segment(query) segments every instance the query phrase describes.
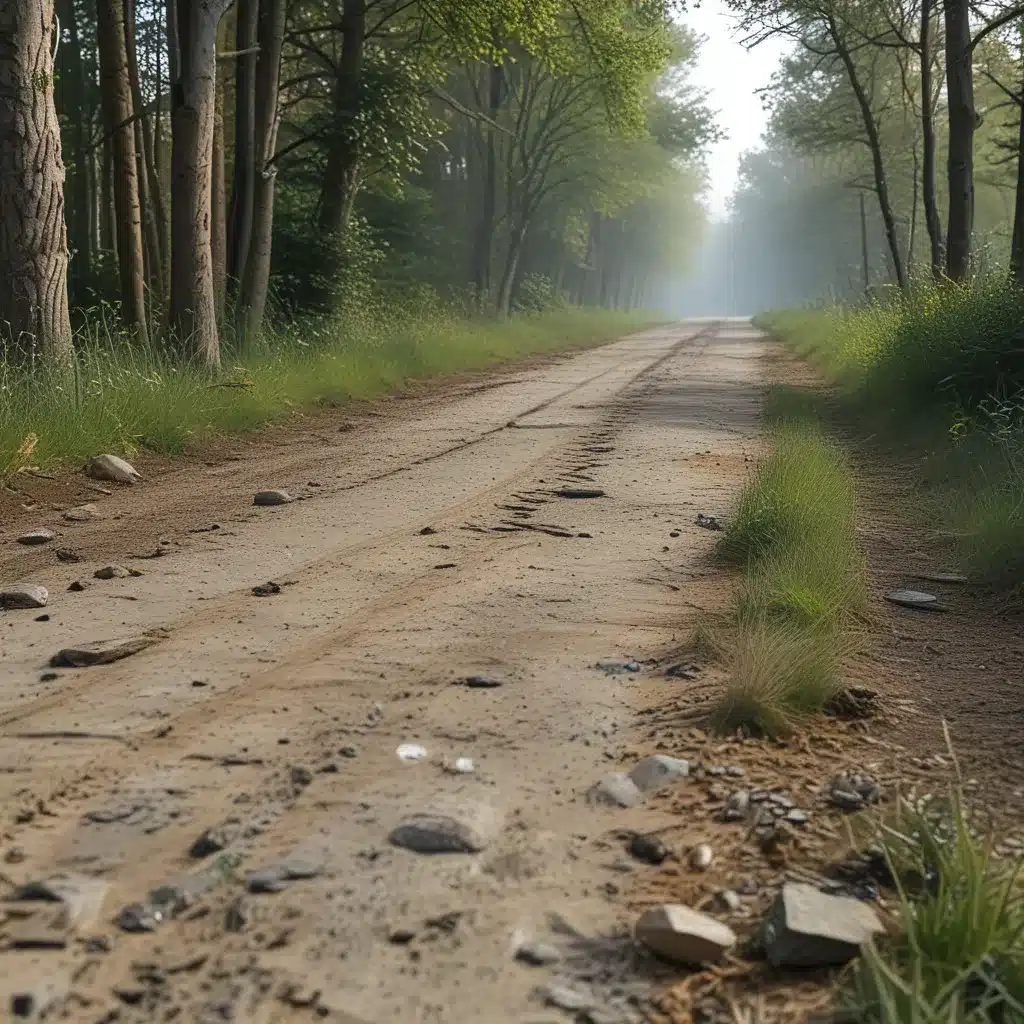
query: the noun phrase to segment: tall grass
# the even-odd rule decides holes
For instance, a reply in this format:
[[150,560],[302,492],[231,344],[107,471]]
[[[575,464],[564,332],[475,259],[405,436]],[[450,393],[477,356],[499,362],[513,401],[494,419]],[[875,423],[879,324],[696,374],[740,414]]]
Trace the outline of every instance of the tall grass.
[[1019,883],[1019,867],[994,857],[993,842],[977,835],[960,791],[955,789],[947,801],[900,802],[890,821],[879,824],[876,847],[881,849],[896,885],[901,929],[896,936],[866,950],[844,995],[848,1006],[864,1024],[1020,1024],[1024,1019],[1024,894]]
[[864,607],[866,588],[855,532],[856,500],[854,483],[844,455],[813,422],[793,422],[809,415],[794,398],[777,395],[766,406],[771,414],[788,416],[772,430],[773,450],[741,492],[737,510],[718,548],[723,557],[745,569],[734,602],[735,640],[726,692],[716,711],[717,724],[726,730],[744,726],[772,736],[789,730],[798,720],[822,707],[840,687],[840,663],[850,648],[850,622]]
[[27,462],[40,467],[81,460],[100,452],[131,453],[140,449],[176,455],[217,435],[242,433],[299,412],[387,394],[414,380],[493,365],[508,360],[602,342],[653,322],[651,316],[576,309],[515,317],[504,322],[473,320],[438,308],[345,326],[329,319],[298,323],[240,352],[227,352],[223,369],[216,376],[189,367],[155,348],[139,349],[94,326],[92,334],[80,337],[73,375],[60,377],[20,371],[0,361],[0,479]]
[[1019,592],[1024,585],[1024,291],[1001,283],[987,283],[971,289],[952,286],[918,291],[900,299],[849,310],[779,311],[757,319],[837,384],[844,402],[865,433],[887,437],[928,457],[928,482],[934,494],[928,512],[957,537],[960,562],[973,577]]

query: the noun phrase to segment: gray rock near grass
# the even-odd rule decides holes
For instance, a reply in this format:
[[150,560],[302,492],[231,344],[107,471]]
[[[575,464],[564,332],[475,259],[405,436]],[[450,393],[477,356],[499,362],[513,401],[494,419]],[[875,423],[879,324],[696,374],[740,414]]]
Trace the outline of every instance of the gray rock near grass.
[[0,607],[12,609],[36,609],[45,607],[48,602],[48,592],[46,588],[38,585],[28,584],[18,584],[0,591]]
[[627,808],[636,806],[643,802],[644,794],[631,777],[624,772],[616,772],[605,776],[594,785],[587,793],[587,799],[589,803],[601,806]]
[[289,493],[283,490],[265,490],[255,493],[253,500],[253,505],[260,507],[274,507],[290,503],[295,500]]
[[873,909],[857,899],[826,894],[809,884],[788,882],[783,887],[762,926],[762,937],[767,958],[775,967],[808,967],[840,965],[856,957],[864,943],[884,929]]
[[674,962],[691,965],[716,962],[736,944],[736,935],[728,926],[708,915],[679,904],[664,904],[649,909],[637,921],[634,930],[636,939],[657,954]]
[[643,759],[629,772],[629,777],[638,789],[643,792],[649,792],[671,784],[689,775],[689,764],[686,760],[662,755],[654,755]]
[[51,530],[44,528],[38,528],[21,535],[17,538],[17,542],[24,546],[39,546],[50,542],[54,539],[55,535]]
[[105,454],[89,458],[84,469],[85,474],[95,479],[132,485],[142,480],[142,476],[125,460],[113,455]]
[[403,820],[391,833],[389,839],[393,845],[424,854],[451,853],[475,853],[485,849],[500,829],[500,816],[494,808],[486,804],[470,801],[460,801],[457,805],[441,806],[436,809],[412,814]]

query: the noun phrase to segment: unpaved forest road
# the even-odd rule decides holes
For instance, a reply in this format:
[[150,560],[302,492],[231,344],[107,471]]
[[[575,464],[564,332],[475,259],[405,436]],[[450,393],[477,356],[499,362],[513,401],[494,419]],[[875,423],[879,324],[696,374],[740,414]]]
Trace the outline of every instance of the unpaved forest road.
[[[0,955],[2,1005],[37,978],[71,977],[61,1019],[139,1021],[555,1021],[573,1016],[545,1005],[534,989],[558,977],[586,977],[607,994],[606,1020],[634,1020],[627,1006],[658,980],[648,961],[638,966],[626,942],[586,948],[553,968],[529,967],[512,959],[516,932],[559,943],[549,912],[559,912],[591,935],[612,934],[627,920],[622,904],[630,883],[614,830],[664,825],[664,813],[589,807],[583,794],[604,773],[620,767],[634,727],[635,679],[595,669],[596,662],[667,657],[695,620],[695,595],[705,590],[715,534],[695,526],[696,512],[725,513],[756,447],[763,339],[746,323],[680,323],[530,369],[499,372],[357,418],[346,433],[326,416],[299,439],[257,458],[188,466],[95,500],[104,519],[76,525],[41,507],[30,524],[55,529],[58,540],[40,550],[12,544],[23,523],[0,534],[0,583],[26,579],[50,587],[49,622],[26,610],[0,613],[0,788],[4,812],[1,872],[14,883],[75,871],[109,882],[101,913],[62,949],[9,951]],[[494,807],[504,827],[481,854],[424,856],[388,845],[389,832],[409,813],[441,800]],[[218,884],[149,934],[126,934],[115,924],[120,909],[189,872]],[[115,664],[47,673],[47,658],[70,643],[138,635],[156,628],[167,632],[155,646]],[[280,893],[242,896],[248,872],[292,855],[314,869]],[[194,860],[188,850],[205,829],[228,822],[224,853]],[[252,492],[273,486],[309,499],[274,509],[252,509]],[[143,570],[137,579],[92,580],[94,570],[114,562]],[[561,486],[601,487],[607,496],[583,501],[552,494]],[[404,764],[395,753],[401,743],[422,743],[429,760]],[[457,682],[478,673],[505,681],[499,689],[470,689]],[[476,772],[459,776],[443,769],[458,757],[472,757]],[[280,594],[257,598],[250,588],[271,579],[282,585]],[[57,564],[56,545],[78,550],[81,564]],[[139,561],[165,539],[166,557]],[[76,578],[90,583],[83,593],[66,592]]]

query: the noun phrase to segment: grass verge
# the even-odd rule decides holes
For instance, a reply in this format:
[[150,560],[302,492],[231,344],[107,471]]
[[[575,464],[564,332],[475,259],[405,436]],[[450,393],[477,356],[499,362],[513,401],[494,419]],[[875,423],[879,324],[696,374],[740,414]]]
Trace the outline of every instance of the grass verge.
[[725,731],[743,727],[768,736],[787,732],[801,719],[822,708],[840,687],[840,666],[852,647],[852,626],[867,600],[863,566],[855,534],[856,492],[846,458],[794,397],[782,391],[770,398],[765,411],[776,420],[772,433],[773,451],[742,490],[736,512],[718,546],[721,556],[744,569],[733,604],[729,682],[714,714],[716,725]]
[[954,560],[968,575],[1020,597],[1024,589],[1024,360],[1021,355],[1024,332],[1024,292],[1001,284],[970,290],[950,287],[923,291],[893,302],[851,310],[780,311],[764,315],[757,320],[837,386],[847,419],[859,430],[916,459],[920,471],[922,520],[955,538]]
[[879,824],[874,848],[881,851],[897,889],[900,932],[864,951],[842,996],[852,1019],[870,1024],[1018,1024],[1024,1020],[1024,893],[1019,882],[1019,864],[995,858],[992,839],[980,839],[959,789],[954,789],[948,800],[899,803],[890,821]]
[[650,315],[574,309],[494,321],[478,321],[436,310],[346,328],[330,320],[294,324],[278,335],[229,358],[217,378],[192,369],[156,351],[134,348],[109,336],[81,338],[73,379],[21,374],[0,362],[0,480],[27,464],[43,468],[66,462],[77,462],[101,451],[129,454],[141,449],[175,455],[219,435],[243,433],[300,412],[395,392],[409,382],[548,353],[601,343],[656,322]]

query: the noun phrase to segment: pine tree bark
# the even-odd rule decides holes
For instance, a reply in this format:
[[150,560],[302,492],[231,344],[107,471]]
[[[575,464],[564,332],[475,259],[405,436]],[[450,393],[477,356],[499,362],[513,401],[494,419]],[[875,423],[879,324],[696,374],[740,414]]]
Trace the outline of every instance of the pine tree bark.
[[145,343],[148,339],[145,299],[145,270],[136,155],[134,115],[129,77],[123,4],[121,0],[97,0],[98,45],[100,61],[101,95],[105,131],[110,137],[113,168],[113,193],[123,322]]
[[934,7],[933,0],[922,0],[920,38],[921,91],[922,161],[922,198],[930,247],[930,266],[933,279],[939,281],[943,274],[943,239],[942,226],[938,208],[936,178],[936,141],[933,100],[934,91],[933,68],[932,18]]
[[234,292],[244,273],[244,266],[249,250],[253,217],[256,151],[255,138],[256,129],[255,116],[258,53],[254,52],[257,42],[260,0],[238,0],[236,34],[236,69],[233,184],[229,230],[228,272]]
[[496,130],[493,125],[499,115],[504,85],[504,72],[503,63],[499,61],[487,69],[487,114],[492,123],[484,126],[485,149],[483,173],[481,208],[474,244],[473,261],[473,281],[478,306],[482,311],[487,305],[491,290],[491,272],[496,221],[498,171]]
[[267,302],[271,264],[273,215],[277,167],[272,163],[275,152],[279,124],[278,95],[281,59],[286,23],[286,0],[261,0],[258,33],[259,56],[255,102],[255,136],[256,170],[252,226],[249,251],[245,260],[239,303],[247,336],[257,335],[262,327]]
[[200,365],[215,367],[221,362],[215,299],[211,242],[212,161],[215,103],[217,27],[231,0],[177,0],[178,78],[172,85],[172,204],[170,328],[186,355]]
[[218,323],[223,323],[227,297],[228,263],[227,209],[226,204],[224,105],[224,76],[218,72],[216,84],[211,180],[211,256],[213,271],[215,306]]
[[333,95],[334,123],[321,192],[319,227],[322,235],[342,237],[351,217],[359,184],[360,148],[355,122],[360,111],[362,87],[362,67],[366,27],[366,0],[343,0],[341,26],[343,35],[341,56]]
[[53,0],[0,3],[0,347],[6,347],[14,359],[35,360],[60,368],[71,360],[72,343],[67,290],[68,251],[63,192],[64,179],[59,122],[55,108],[53,63],[55,23]]
[[969,278],[974,199],[973,172],[973,150],[976,119],[973,94],[973,75],[969,0],[945,0],[947,105],[948,109],[948,204],[946,272],[951,281],[962,282]]

